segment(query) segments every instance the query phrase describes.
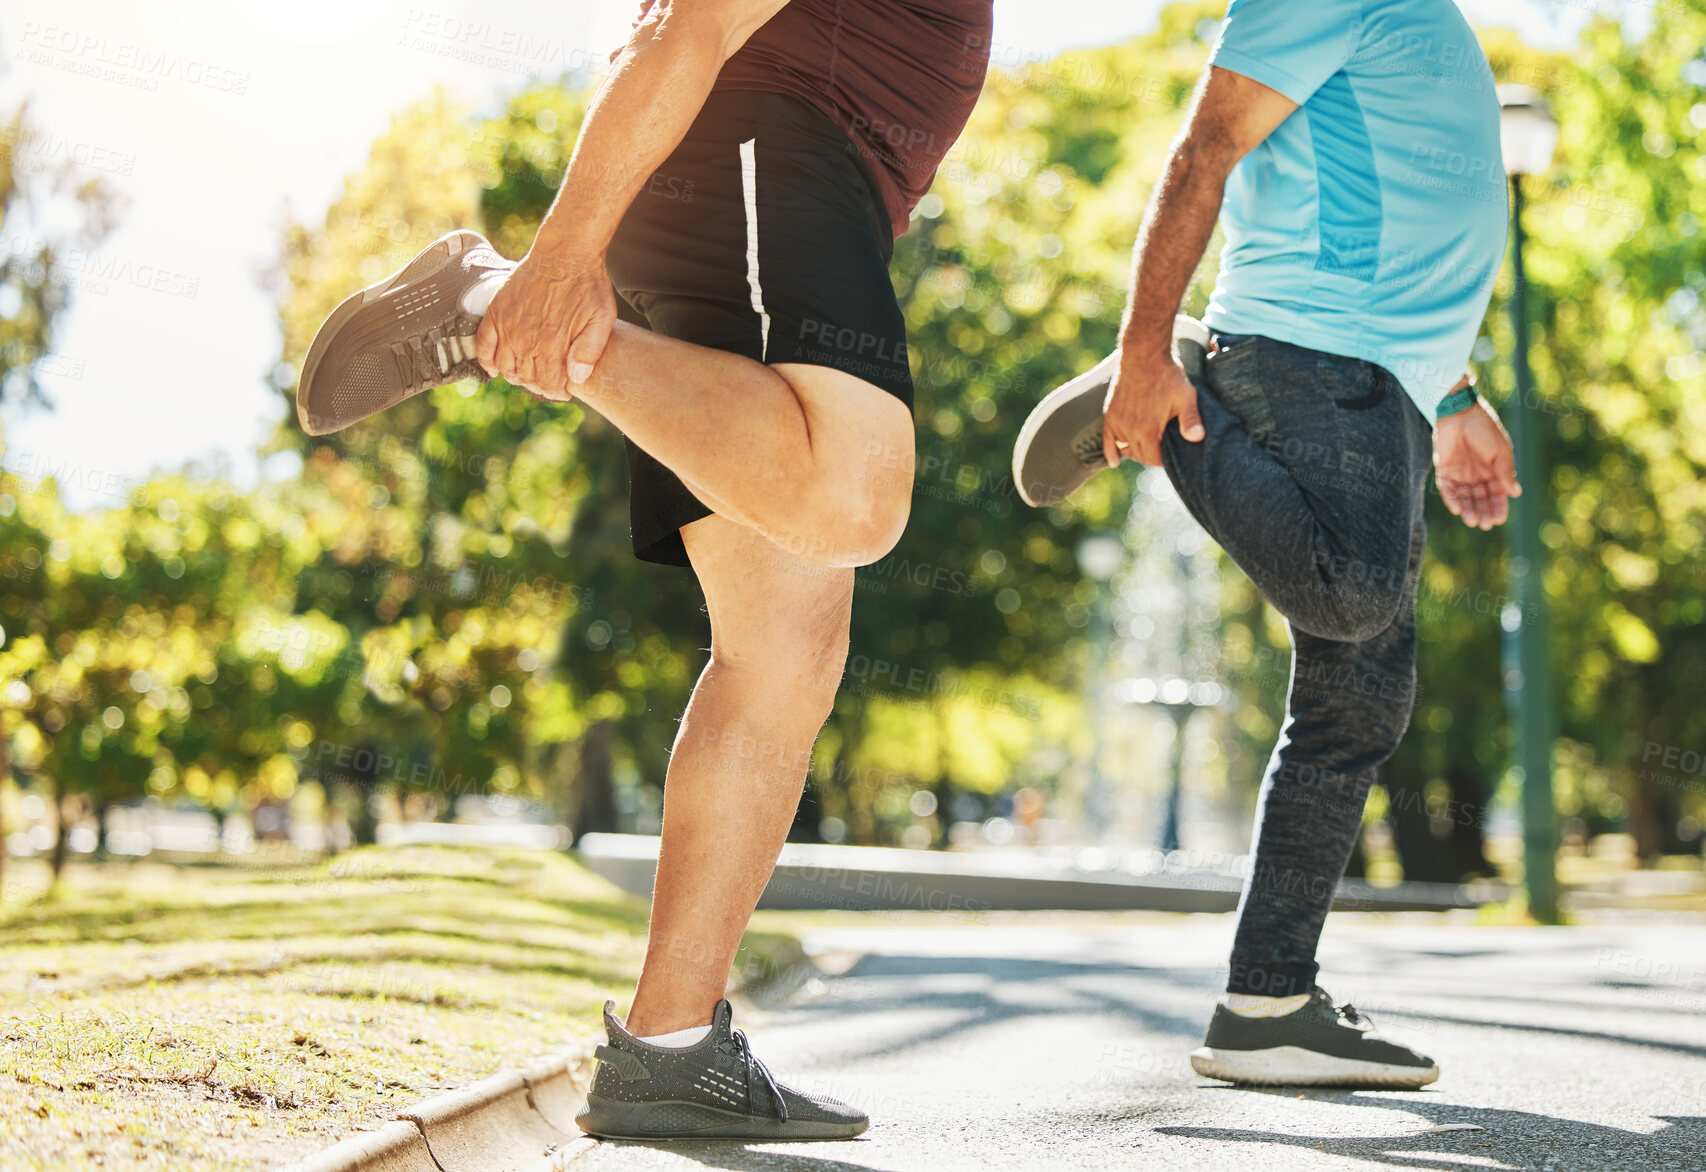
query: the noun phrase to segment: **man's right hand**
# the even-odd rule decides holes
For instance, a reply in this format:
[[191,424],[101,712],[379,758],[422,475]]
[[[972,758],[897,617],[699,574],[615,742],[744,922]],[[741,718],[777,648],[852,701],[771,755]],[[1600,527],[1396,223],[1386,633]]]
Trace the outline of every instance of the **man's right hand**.
[[538,232],[535,245],[494,298],[477,335],[476,355],[486,370],[548,397],[565,399],[590,378],[616,322],[616,309],[603,254],[640,187],[680,143],[699,112],[725,63],[787,0],[656,0],[648,5],[589,107],[559,194]]
[[1135,347],[1122,345],[1118,366],[1106,400],[1103,431],[1103,452],[1109,467],[1116,467],[1127,457],[1152,466],[1161,464],[1161,442],[1167,423],[1177,417],[1184,440],[1198,443],[1205,435],[1198,410],[1196,387],[1169,351],[1155,357],[1143,357]]
[[617,318],[615,299],[603,256],[583,256],[561,253],[541,253],[537,248],[523,259],[491,302],[476,336],[476,354],[483,368],[547,398],[565,400],[573,398],[572,388],[587,381],[602,355]]

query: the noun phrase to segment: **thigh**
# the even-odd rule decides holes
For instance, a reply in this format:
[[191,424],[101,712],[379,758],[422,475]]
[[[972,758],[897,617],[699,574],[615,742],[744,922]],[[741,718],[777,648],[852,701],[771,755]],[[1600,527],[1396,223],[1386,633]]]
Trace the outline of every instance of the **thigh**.
[[[852,510],[855,497],[873,507],[894,509],[903,525],[909,514],[916,464],[915,428],[910,410],[899,399],[875,386],[839,370],[806,364],[784,363],[773,366],[794,390],[814,441],[814,456],[823,475],[835,483],[848,486],[864,484],[865,494],[851,493],[845,504]],[[793,552],[822,561],[838,561],[842,535],[830,531],[809,539],[817,548],[797,548]]]
[[1208,364],[1209,388],[1235,417],[1263,456],[1284,471],[1308,499],[1312,512],[1339,540],[1344,554],[1371,563],[1364,566],[1396,592],[1402,585],[1412,524],[1420,507],[1420,488],[1426,476],[1428,449],[1413,442],[1420,417],[1393,375],[1370,363],[1258,337],[1243,340]]
[[902,316],[887,268],[891,248],[885,210],[844,134],[820,114],[793,99],[769,93],[713,93],[686,138],[636,195],[607,253],[610,272],[618,291],[662,334],[772,364],[810,365],[835,370],[877,387],[910,407],[913,391]]
[[[629,506],[632,547],[638,559],[656,564],[686,567],[689,563],[679,532],[682,526],[711,515],[711,511],[671,470],[624,436],[624,441],[629,477]],[[620,320],[645,328],[651,328],[650,321],[618,293],[617,303]]]
[[1294,626],[1325,638],[1357,642],[1386,628],[1397,610],[1405,579],[1411,530],[1420,513],[1432,439],[1427,426],[1394,379],[1376,366],[1256,337],[1209,357],[1206,377],[1196,382],[1206,435],[1201,443],[1187,443],[1170,424],[1163,440],[1164,468],[1194,515]]
[[[621,299],[656,333],[773,365],[795,389],[816,433],[837,438],[836,455],[887,479],[911,475],[913,389],[902,316],[886,269],[889,249],[886,212],[840,130],[814,110],[777,94],[712,94],[689,134],[642,188],[624,218],[607,254],[610,274]],[[689,565],[680,530],[712,513],[671,471],[630,443],[633,539],[637,557],[662,564]]]

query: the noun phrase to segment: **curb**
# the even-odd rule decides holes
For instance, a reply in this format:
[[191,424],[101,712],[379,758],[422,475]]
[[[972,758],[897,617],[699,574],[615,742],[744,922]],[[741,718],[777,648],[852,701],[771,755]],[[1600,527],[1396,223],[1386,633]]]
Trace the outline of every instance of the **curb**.
[[420,1130],[410,1122],[391,1122],[374,1132],[358,1134],[288,1167],[286,1172],[440,1172]]
[[[757,904],[761,910],[890,910],[969,914],[1024,910],[1226,912],[1237,907],[1244,878],[1228,866],[1171,869],[1159,851],[1128,852],[1122,856],[1064,848],[1018,855],[787,843]],[[1379,888],[1357,880],[1342,880],[1335,893],[1334,910],[1383,911],[1438,911],[1474,908],[1508,897],[1503,883],[1439,884],[1407,882]],[[584,836],[577,847],[582,864],[632,894],[649,898],[654,883],[660,839],[655,836],[595,833]]]
[[524,1069],[504,1071],[465,1088],[449,1092],[398,1112],[395,1120],[374,1131],[355,1135],[286,1168],[283,1172],[557,1172],[595,1145],[576,1126],[573,1119],[584,1104],[590,1065],[590,1044],[539,1059]]

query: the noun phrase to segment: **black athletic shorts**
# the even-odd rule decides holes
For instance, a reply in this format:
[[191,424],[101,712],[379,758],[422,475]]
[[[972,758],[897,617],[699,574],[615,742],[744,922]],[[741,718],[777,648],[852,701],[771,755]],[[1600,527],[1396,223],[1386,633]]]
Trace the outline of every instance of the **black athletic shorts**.
[[[830,119],[795,98],[760,92],[713,92],[682,143],[643,186],[619,227],[606,256],[622,319],[671,337],[765,362],[810,364],[842,370],[893,394],[911,407],[913,392],[901,314],[887,269],[894,242],[881,194],[854,147]],[[674,474],[630,441],[631,527],[635,553],[643,561],[688,566],[680,528],[712,514]]]

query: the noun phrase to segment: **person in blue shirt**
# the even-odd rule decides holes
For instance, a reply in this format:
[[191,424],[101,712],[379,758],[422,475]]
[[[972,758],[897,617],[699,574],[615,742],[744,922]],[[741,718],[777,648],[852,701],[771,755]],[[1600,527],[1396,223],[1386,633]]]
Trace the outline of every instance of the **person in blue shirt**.
[[[1507,207],[1494,79],[1476,39],[1452,0],[1235,0],[1143,222],[1102,429],[1103,458],[1162,465],[1192,512],[1288,621],[1294,652],[1284,728],[1265,773],[1226,991],[1193,1064],[1200,1074],[1233,1082],[1419,1087],[1439,1077],[1434,1061],[1372,1032],[1366,1019],[1317,988],[1316,947],[1334,892],[1358,837],[1368,787],[1407,729],[1415,691],[1414,595],[1424,545],[1423,496],[1430,465],[1449,511],[1481,530],[1503,523],[1517,487],[1508,436],[1463,375],[1505,250]],[[1226,241],[1205,321],[1212,339],[1201,378],[1189,377],[1172,346],[1175,315],[1218,221]]]

